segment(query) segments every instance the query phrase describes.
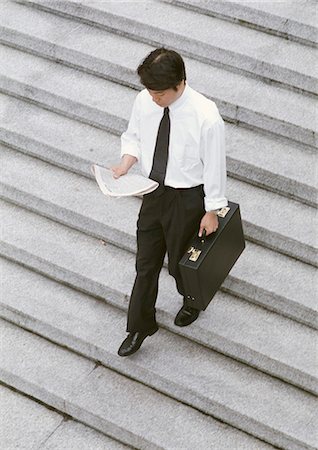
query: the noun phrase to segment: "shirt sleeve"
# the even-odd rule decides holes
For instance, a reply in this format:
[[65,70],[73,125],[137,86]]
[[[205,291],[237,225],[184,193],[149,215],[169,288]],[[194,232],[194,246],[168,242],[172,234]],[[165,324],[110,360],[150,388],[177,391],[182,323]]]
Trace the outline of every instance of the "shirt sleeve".
[[121,135],[121,158],[125,153],[136,157],[139,161],[141,152],[140,147],[140,115],[139,94],[135,100],[133,106],[132,111],[127,130]]
[[202,145],[203,177],[205,196],[205,210],[207,211],[216,210],[228,205],[228,202],[225,196],[226,192],[226,165],[225,142],[225,131],[224,122],[220,114],[214,122],[208,121],[203,125],[201,138]]

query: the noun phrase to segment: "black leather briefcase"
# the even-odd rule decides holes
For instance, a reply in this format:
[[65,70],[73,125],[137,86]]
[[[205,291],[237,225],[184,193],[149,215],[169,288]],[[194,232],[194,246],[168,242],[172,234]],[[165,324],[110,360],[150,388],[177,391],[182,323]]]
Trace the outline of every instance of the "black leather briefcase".
[[228,202],[228,207],[223,208],[218,212],[219,224],[217,231],[206,237],[199,238],[197,234],[192,238],[187,251],[181,259],[179,265],[188,304],[193,307],[204,311],[223,282],[245,247],[245,242],[240,213],[239,205],[232,202]]

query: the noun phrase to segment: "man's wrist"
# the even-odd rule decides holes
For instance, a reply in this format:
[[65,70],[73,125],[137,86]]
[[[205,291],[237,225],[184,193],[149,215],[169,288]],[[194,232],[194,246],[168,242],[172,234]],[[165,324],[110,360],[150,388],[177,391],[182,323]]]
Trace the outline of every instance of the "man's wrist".
[[124,154],[121,159],[120,166],[124,169],[128,171],[132,166],[133,165],[134,165],[137,160],[137,159],[135,156],[127,154]]
[[210,210],[206,212],[209,213],[213,213],[211,214],[217,215],[219,211],[219,209],[215,210]]

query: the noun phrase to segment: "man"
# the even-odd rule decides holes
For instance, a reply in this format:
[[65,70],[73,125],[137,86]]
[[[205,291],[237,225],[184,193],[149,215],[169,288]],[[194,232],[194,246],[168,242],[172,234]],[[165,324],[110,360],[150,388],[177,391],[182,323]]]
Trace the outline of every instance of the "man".
[[158,329],[155,314],[155,306],[158,289],[158,278],[167,250],[169,272],[175,279],[178,292],[184,296],[183,306],[175,318],[175,326],[187,326],[197,319],[200,312],[187,303],[178,264],[187,247],[189,241],[196,231],[200,237],[205,229],[207,236],[218,228],[217,210],[228,205],[225,197],[226,179],[226,169],[224,135],[224,123],[215,104],[187,85],[184,61],[178,53],[160,47],[149,54],[138,68],[137,72],[145,88],[136,97],[127,131],[122,135],[121,161],[119,165],[112,168],[115,178],[127,173],[138,160],[144,175],[159,182],[159,187],[153,192],[144,196],[137,224],[137,246],[136,269],[137,273],[129,304],[127,327],[128,336],[117,351],[120,356],[127,356],[137,352],[146,337],[154,334]]

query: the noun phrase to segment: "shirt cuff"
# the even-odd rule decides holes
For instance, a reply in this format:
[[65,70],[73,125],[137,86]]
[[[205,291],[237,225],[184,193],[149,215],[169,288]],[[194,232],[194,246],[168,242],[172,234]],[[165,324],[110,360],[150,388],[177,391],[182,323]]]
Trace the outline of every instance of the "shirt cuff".
[[123,156],[126,154],[136,157],[138,161],[140,158],[140,150],[137,148],[132,147],[134,146],[129,146],[129,148],[122,147],[120,156],[122,157]]
[[222,208],[226,206],[228,206],[228,202],[226,198],[224,196],[223,198],[211,199],[205,197],[204,201],[205,203],[205,208],[206,212],[212,211],[213,210],[217,210]]

